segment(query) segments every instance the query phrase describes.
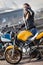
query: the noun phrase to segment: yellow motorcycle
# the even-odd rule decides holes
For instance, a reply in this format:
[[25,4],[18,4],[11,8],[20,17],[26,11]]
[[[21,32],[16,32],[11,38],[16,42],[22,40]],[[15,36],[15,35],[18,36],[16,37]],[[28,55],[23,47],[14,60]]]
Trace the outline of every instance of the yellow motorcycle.
[[28,55],[27,54],[29,55],[29,62],[32,60],[30,59],[37,58],[38,55],[42,55],[43,51],[41,51],[39,50],[42,49],[43,50],[43,45],[40,43],[43,43],[43,31],[41,32],[37,32],[34,37],[33,34],[28,30],[22,30],[24,31],[19,31],[21,32],[17,33],[13,42],[14,42],[14,46],[8,46],[6,49],[5,54],[5,58],[8,63],[12,64],[16,64],[20,62],[22,58],[22,54]]
[[[37,55],[38,55],[39,53],[38,54],[37,53],[35,53],[36,51],[35,51],[37,48],[39,48],[39,46],[40,46],[43,38],[43,32],[40,32],[40,33],[36,33],[36,35],[34,37],[33,34],[29,30],[24,30],[19,32],[16,37],[16,39],[15,39],[15,45],[14,46],[9,46],[6,48],[6,51],[5,51],[5,58],[7,62],[9,62],[10,64],[16,64],[20,62],[22,58],[22,53],[27,54],[28,53],[30,57],[30,58],[36,58]],[[31,49],[31,52],[30,52]],[[29,60],[30,61],[30,59]],[[34,49],[35,49],[35,50]]]

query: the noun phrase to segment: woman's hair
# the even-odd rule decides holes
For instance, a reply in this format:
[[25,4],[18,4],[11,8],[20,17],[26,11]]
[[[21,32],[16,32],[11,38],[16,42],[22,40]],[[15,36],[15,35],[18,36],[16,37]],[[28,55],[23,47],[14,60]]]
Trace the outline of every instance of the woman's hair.
[[26,5],[30,8],[31,8],[29,4],[28,3],[24,3],[24,5]]

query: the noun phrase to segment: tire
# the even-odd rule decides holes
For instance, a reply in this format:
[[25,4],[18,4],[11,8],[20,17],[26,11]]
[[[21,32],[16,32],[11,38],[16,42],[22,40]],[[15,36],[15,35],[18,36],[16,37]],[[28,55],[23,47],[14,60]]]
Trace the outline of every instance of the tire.
[[5,60],[4,52],[0,52],[0,60]]
[[[15,51],[19,53],[19,57],[20,57],[18,61],[14,62],[15,60],[13,56],[13,61],[11,57],[10,59],[10,55],[8,53],[8,52],[13,49],[9,49],[5,51],[5,59],[8,63],[13,64],[17,64],[21,61],[22,57],[22,52],[19,50],[17,50]],[[15,55],[16,60],[18,59],[16,58],[18,54],[16,55],[15,53],[16,57]],[[9,57],[7,56],[9,55]]]
[[43,44],[43,38],[41,38],[41,42],[40,42],[42,46]]
[[43,38],[41,38],[41,41],[39,46],[39,50],[42,57],[43,57]]

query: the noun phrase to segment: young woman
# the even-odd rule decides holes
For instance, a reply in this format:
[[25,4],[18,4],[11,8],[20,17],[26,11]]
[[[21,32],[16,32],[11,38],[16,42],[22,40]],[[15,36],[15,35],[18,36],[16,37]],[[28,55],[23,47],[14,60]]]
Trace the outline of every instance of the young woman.
[[25,3],[23,6],[24,18],[27,28],[28,29],[33,33],[34,36],[37,32],[37,29],[34,23],[34,11],[33,11],[28,3]]
[[[34,36],[37,32],[37,29],[34,23],[34,11],[33,11],[28,3],[26,3],[23,5],[24,15],[24,19],[28,30],[29,29],[33,34]],[[38,57],[37,56],[38,60],[41,59],[40,53]]]

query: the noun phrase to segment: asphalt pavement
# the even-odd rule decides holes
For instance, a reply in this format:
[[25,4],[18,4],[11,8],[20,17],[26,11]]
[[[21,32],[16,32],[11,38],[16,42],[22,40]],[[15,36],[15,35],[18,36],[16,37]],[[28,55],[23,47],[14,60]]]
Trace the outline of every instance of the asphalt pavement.
[[[16,65],[43,65],[43,59],[36,61],[38,60],[32,60],[29,64],[28,59],[23,59],[25,60],[20,60],[22,61],[18,64]],[[11,64],[10,64],[4,60],[0,60],[0,65],[13,65]]]

